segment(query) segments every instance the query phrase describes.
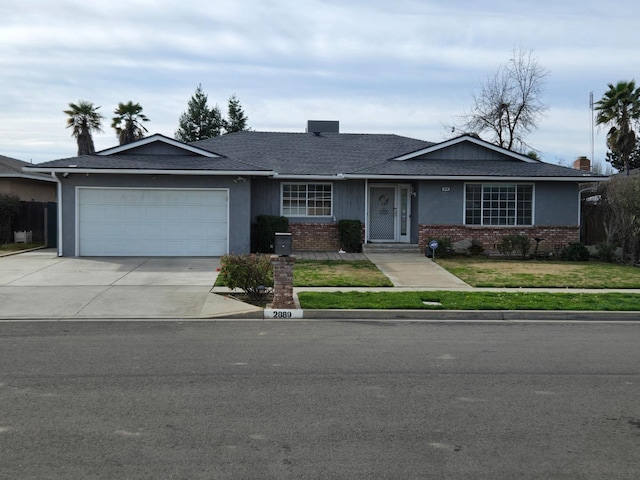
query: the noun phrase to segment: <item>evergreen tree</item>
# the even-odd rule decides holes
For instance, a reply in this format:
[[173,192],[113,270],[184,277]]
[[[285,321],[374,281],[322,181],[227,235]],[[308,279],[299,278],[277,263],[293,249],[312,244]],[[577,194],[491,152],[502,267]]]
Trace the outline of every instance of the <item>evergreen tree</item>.
[[217,106],[210,109],[208,106],[208,99],[200,83],[189,101],[187,110],[180,115],[179,122],[179,127],[175,133],[175,138],[180,141],[187,143],[220,136],[223,126],[223,122],[220,111]]
[[243,110],[238,98],[235,94],[230,97],[228,104],[228,110],[227,117],[224,121],[224,127],[227,133],[243,131],[250,129],[247,127],[248,119]]
[[[615,168],[621,172],[625,172],[626,170],[625,164],[622,159],[618,154],[611,150],[607,151],[605,160],[611,164],[611,166]],[[636,141],[634,149],[630,153],[628,161],[628,166],[630,170],[640,168],[640,141]]]

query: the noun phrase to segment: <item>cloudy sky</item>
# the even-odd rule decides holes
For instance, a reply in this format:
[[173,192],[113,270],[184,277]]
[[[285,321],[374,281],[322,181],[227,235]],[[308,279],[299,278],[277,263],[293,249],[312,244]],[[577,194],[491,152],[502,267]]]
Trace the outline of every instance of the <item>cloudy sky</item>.
[[[181,113],[199,83],[212,102],[225,110],[228,97],[237,94],[254,130],[303,132],[308,119],[339,120],[342,133],[393,133],[431,141],[446,140],[448,132],[443,128],[471,106],[471,96],[483,80],[509,59],[516,45],[531,51],[550,72],[543,100],[549,108],[537,131],[527,139],[547,162],[569,164],[579,155],[591,156],[590,91],[599,100],[609,84],[640,77],[640,2],[633,0],[610,1],[574,0],[505,1],[367,0],[197,0],[184,2],[165,0],[3,0],[0,4],[0,154],[36,163],[76,155],[76,144],[65,124],[64,108],[80,99],[92,101],[106,117],[104,133],[93,136],[98,150],[118,144],[110,120],[118,102],[139,101],[149,119],[149,132],[173,136]],[[604,132],[595,130],[595,161],[603,161],[606,150]]]

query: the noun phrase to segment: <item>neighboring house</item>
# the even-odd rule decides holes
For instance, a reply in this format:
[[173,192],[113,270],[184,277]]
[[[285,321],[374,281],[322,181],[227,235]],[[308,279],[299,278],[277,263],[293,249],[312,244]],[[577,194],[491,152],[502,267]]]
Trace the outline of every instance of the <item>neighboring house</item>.
[[23,201],[52,202],[56,202],[56,192],[57,184],[54,178],[46,174],[25,172],[21,169],[26,166],[32,166],[32,164],[16,159],[0,155],[0,194],[12,194],[17,196]]
[[507,234],[521,234],[546,240],[540,246],[549,248],[579,240],[580,197],[578,185],[607,178],[589,172],[545,163],[469,136],[461,136],[438,144],[395,135],[338,133],[338,122],[309,122],[307,133],[237,132],[187,145],[158,134],[92,155],[52,161],[27,167],[27,171],[54,174],[60,183],[62,229],[60,255],[71,256],[149,255],[166,256],[211,256],[250,252],[251,226],[259,215],[283,215],[289,218],[294,250],[339,250],[337,222],[342,219],[355,219],[363,222],[363,242],[411,244],[422,252],[431,238],[479,239],[489,251]]

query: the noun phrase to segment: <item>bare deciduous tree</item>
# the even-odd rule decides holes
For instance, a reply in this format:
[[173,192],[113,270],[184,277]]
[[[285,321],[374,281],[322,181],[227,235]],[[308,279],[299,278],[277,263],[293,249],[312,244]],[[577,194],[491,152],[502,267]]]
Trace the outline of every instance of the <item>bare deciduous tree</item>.
[[539,121],[548,107],[541,101],[549,71],[539,64],[532,51],[514,47],[512,58],[506,63],[501,65],[496,72],[482,83],[479,92],[473,94],[473,105],[471,111],[459,117],[459,121],[451,130],[484,136],[488,136],[487,140],[501,147],[511,150],[522,152],[530,148],[526,141],[526,136],[536,129]]
[[616,176],[602,185],[602,204],[605,209],[605,231],[607,235],[607,243],[614,244],[616,238],[622,250],[622,258],[636,264],[640,255],[640,176]]

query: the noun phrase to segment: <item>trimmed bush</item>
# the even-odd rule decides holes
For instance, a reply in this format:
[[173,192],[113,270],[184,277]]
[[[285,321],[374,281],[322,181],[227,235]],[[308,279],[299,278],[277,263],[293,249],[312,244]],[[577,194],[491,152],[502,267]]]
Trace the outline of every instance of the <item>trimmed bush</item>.
[[222,257],[221,262],[220,276],[227,287],[233,289],[238,288],[242,290],[252,299],[256,300],[271,292],[274,284],[273,277],[273,267],[268,255],[245,254],[240,256],[234,255],[226,255]]
[[572,242],[561,251],[560,256],[562,260],[569,261],[588,261],[590,256],[587,247],[583,243],[579,242]]
[[362,248],[361,236],[362,234],[362,223],[358,220],[340,220],[338,223],[339,238],[340,240],[341,248],[347,252],[356,253],[361,252]]
[[530,239],[525,235],[507,235],[502,237],[501,242],[497,247],[499,252],[504,255],[511,256],[515,253],[524,258],[528,255],[530,248]]
[[275,239],[275,233],[288,233],[289,227],[289,221],[287,217],[280,216],[258,215],[255,231],[256,238],[255,247],[255,251],[262,253],[274,253]]

